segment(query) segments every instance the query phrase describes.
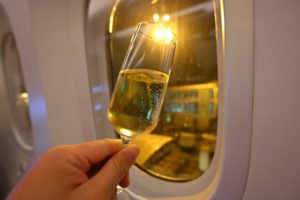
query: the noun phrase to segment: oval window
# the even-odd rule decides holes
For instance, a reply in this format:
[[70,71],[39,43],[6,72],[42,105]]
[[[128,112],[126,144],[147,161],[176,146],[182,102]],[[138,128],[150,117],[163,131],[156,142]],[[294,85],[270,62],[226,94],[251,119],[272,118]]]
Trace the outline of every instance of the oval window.
[[33,150],[33,142],[31,126],[31,122],[29,112],[29,96],[27,92],[23,76],[23,73],[16,44],[14,36],[12,33],[7,33],[3,38],[2,44],[3,62],[3,67],[9,105],[11,120],[13,128],[13,133],[16,140],[19,145],[26,150],[31,151]]
[[[218,115],[218,71],[214,6],[212,0],[117,0],[114,5],[103,4],[101,8],[96,9],[90,5],[89,13],[87,38],[89,68],[95,70],[89,76],[98,77],[108,74],[108,86],[98,87],[106,91],[108,87],[112,91],[134,30],[137,23],[144,21],[155,21],[163,23],[170,27],[177,33],[177,47],[168,89],[157,127],[152,133],[139,136],[132,142],[140,146],[141,153],[137,160],[137,166],[142,170],[156,177],[171,181],[189,181],[201,176],[209,167],[215,151]],[[99,24],[104,24],[101,20],[109,6],[113,7],[107,21],[108,26],[105,35],[99,36],[99,32],[95,35],[95,30],[99,30]],[[99,49],[99,45],[106,46],[106,55]],[[104,58],[107,62],[107,69],[98,63],[103,63]],[[108,100],[100,106],[107,109]],[[104,114],[106,118],[106,109],[102,109]],[[97,43],[93,48],[92,43]],[[97,24],[94,19],[98,19]],[[94,78],[89,79],[94,82]]]

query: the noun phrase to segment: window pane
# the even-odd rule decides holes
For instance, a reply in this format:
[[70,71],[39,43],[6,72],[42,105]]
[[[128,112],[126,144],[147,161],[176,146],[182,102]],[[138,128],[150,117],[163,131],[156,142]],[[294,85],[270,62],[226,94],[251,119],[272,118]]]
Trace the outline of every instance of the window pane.
[[[137,167],[152,175],[169,181],[189,181],[202,175],[209,166],[214,154],[215,149],[217,128],[218,94],[217,60],[214,9],[212,0],[118,0],[113,7],[109,16],[105,39],[107,64],[108,69],[103,69],[99,66],[95,72],[102,76],[104,70],[108,72],[109,87],[111,91],[115,83],[133,32],[137,23],[144,21],[158,21],[164,23],[176,32],[178,42],[168,89],[166,97],[157,127],[151,134],[145,134],[138,137],[132,142],[141,146],[141,153],[137,160]],[[104,53],[94,49],[93,58],[97,57]],[[94,22],[94,29],[104,24]],[[91,58],[88,63],[100,62]],[[105,16],[96,12],[95,16]],[[103,12],[104,8],[98,11]]]

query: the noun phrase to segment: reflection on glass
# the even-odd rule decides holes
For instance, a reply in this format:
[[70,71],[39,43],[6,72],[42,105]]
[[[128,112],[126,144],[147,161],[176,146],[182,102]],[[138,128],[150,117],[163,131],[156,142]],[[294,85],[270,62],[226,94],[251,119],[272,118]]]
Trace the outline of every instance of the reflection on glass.
[[218,88],[216,42],[215,31],[214,10],[212,0],[161,0],[157,1],[139,0],[117,0],[111,12],[107,29],[107,48],[109,68],[112,87],[115,84],[120,68],[136,24],[142,21],[157,21],[164,23],[176,33],[178,42],[166,97],[157,127],[152,133],[142,135],[133,141],[141,147],[141,154],[138,158],[137,165],[143,170],[157,177],[173,181],[186,181],[194,179],[203,174],[209,167],[214,154],[216,141],[218,104]]

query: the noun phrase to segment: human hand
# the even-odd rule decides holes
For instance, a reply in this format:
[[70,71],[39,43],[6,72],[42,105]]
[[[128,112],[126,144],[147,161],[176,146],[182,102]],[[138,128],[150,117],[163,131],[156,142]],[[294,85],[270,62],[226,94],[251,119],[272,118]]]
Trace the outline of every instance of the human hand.
[[[134,163],[139,151],[138,147],[135,145],[124,146],[119,140],[107,139],[89,142],[76,145],[68,145],[56,147],[49,150],[38,159],[29,171],[13,190],[6,200],[54,200],[84,200],[108,200],[116,198],[116,186],[119,185],[126,188],[129,184],[129,178],[128,173],[129,169]],[[91,171],[95,166],[101,167],[91,178],[89,175]]]

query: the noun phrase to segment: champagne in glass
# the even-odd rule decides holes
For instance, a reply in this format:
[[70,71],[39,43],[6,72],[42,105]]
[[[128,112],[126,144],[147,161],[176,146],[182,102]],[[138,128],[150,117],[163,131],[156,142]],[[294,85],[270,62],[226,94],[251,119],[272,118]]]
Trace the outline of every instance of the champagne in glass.
[[175,37],[172,31],[161,24],[148,22],[150,23],[139,23],[133,35],[126,55],[124,60],[113,92],[111,101],[108,112],[108,118],[117,132],[119,133],[123,143],[127,144],[134,138],[140,134],[149,133],[154,130],[157,124],[163,101],[166,91],[176,46]]

